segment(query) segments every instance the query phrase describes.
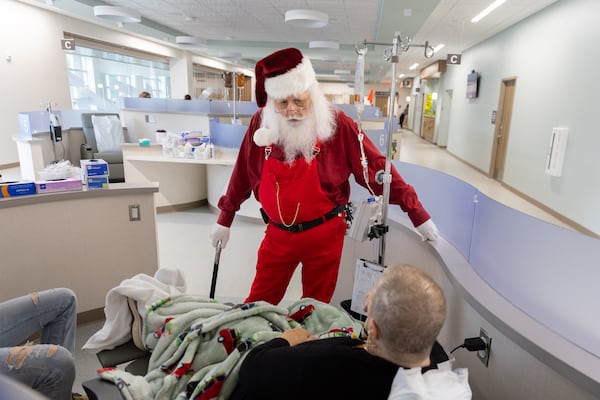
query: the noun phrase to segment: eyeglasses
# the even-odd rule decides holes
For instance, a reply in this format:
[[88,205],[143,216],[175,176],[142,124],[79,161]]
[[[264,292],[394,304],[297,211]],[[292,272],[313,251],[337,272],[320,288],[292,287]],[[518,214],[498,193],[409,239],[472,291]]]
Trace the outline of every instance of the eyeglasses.
[[309,100],[306,98],[296,98],[291,96],[287,98],[275,100],[275,108],[276,112],[281,113],[287,111],[288,107],[292,104],[297,111],[302,111],[306,109]]

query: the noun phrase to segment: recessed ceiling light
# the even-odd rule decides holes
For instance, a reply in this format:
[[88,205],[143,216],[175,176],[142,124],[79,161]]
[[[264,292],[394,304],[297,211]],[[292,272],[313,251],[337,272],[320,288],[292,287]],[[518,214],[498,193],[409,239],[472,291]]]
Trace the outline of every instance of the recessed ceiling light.
[[242,53],[238,52],[231,52],[223,51],[218,53],[218,57],[221,58],[231,60],[238,60],[242,58]]
[[137,12],[133,10],[127,9],[122,7],[112,6],[94,6],[94,16],[115,22],[126,23],[137,23],[141,22],[141,15]]
[[329,18],[327,14],[319,11],[314,10],[302,9],[297,9],[291,10],[285,12],[285,22],[286,22],[299,27],[310,28],[319,28],[327,26]]
[[436,53],[440,50],[445,47],[445,44],[438,44],[433,50],[434,53]]
[[410,66],[409,70],[413,70],[417,68],[419,64],[418,63],[414,63],[414,64]]
[[322,60],[320,61],[329,62],[341,62],[342,60],[343,59],[339,56],[333,55],[324,55],[318,59]]
[[314,49],[340,50],[339,49],[339,42],[335,41],[313,41],[309,42],[309,48]]
[[198,43],[198,39],[194,37],[190,36],[176,36],[175,41],[177,44],[192,45],[196,44]]
[[477,15],[471,19],[471,22],[474,23],[478,22],[494,10],[505,2],[505,0],[497,0],[492,3],[492,4],[482,11]]
[[334,74],[347,75],[351,74],[351,72],[350,70],[342,69],[334,69]]

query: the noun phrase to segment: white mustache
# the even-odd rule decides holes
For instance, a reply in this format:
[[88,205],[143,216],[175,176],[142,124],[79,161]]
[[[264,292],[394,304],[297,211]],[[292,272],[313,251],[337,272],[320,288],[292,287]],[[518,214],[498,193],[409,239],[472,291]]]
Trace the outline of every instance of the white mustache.
[[287,121],[301,121],[305,119],[305,116],[301,114],[295,114],[291,115],[288,115],[286,118]]

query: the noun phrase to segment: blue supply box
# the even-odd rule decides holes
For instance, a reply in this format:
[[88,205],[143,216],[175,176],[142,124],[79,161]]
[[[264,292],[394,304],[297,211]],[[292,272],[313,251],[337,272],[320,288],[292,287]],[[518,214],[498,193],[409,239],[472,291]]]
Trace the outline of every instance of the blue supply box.
[[99,189],[108,188],[109,186],[109,180],[108,175],[103,175],[105,176],[89,176],[87,179],[87,184],[88,190],[91,189]]
[[109,174],[108,166],[107,162],[101,159],[84,159],[80,161],[80,165],[82,169],[82,173],[84,177],[85,182],[85,177],[110,175]]
[[28,181],[18,181],[14,182],[0,182],[0,198],[14,197],[17,196],[31,195],[36,194],[36,187],[34,182]]

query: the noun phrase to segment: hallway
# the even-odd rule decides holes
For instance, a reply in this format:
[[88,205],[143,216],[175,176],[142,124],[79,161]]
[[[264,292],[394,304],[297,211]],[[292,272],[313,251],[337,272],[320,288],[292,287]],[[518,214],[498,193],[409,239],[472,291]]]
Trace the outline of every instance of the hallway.
[[[160,268],[177,268],[184,272],[186,279],[188,292],[208,296],[214,264],[214,251],[208,237],[211,227],[215,223],[217,215],[206,206],[185,211],[157,214],[157,234]],[[406,129],[394,134],[400,150],[400,160],[436,169],[459,178],[473,185],[487,195],[519,211],[564,227],[568,227],[551,215],[502,186],[499,182],[493,180],[449,154],[446,150],[440,148],[418,137]],[[257,251],[264,229],[264,224],[256,222],[248,222],[238,218],[232,226],[230,240],[226,248],[222,251],[215,297],[221,301],[242,302],[248,292],[253,278]],[[77,366],[77,376],[73,390],[82,393],[81,382],[96,376],[95,370],[100,366],[94,354],[85,354],[78,350],[75,355]],[[102,327],[102,321],[79,326],[78,332],[77,349],[81,348],[89,336]],[[283,305],[301,296],[300,274],[297,270],[287,291]],[[20,179],[19,167],[0,170],[4,181]]]

